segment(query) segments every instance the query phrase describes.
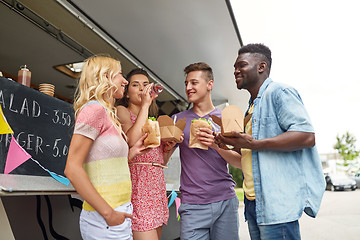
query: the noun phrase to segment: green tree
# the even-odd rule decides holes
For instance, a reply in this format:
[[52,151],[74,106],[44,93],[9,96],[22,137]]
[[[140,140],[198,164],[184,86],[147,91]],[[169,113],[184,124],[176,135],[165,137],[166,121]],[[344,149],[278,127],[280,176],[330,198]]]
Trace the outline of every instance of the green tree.
[[229,172],[232,176],[233,179],[236,183],[236,187],[242,188],[243,178],[242,170],[234,167],[230,165],[228,165],[229,167]]
[[337,135],[336,139],[338,140],[334,146],[334,149],[338,151],[338,152],[341,156],[344,162],[343,161],[343,166],[348,167],[349,167],[350,163],[349,161],[351,161],[355,159],[359,156],[360,152],[356,148],[356,139],[353,135],[348,132],[347,132],[341,136]]

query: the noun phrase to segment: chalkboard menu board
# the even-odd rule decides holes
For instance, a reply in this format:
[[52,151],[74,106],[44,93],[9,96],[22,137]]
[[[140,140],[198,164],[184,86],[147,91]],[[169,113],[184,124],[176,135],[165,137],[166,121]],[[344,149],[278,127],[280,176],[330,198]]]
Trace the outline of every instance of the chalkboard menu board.
[[[22,148],[27,152],[45,168],[58,174],[63,175],[74,125],[74,112],[71,104],[47,95],[6,78],[0,77],[0,104],[3,110],[5,118],[14,132],[13,136]],[[10,173],[13,174],[43,176],[49,176],[49,174],[33,161],[28,160]],[[4,173],[6,159],[11,139],[11,134],[0,134],[0,173]]]

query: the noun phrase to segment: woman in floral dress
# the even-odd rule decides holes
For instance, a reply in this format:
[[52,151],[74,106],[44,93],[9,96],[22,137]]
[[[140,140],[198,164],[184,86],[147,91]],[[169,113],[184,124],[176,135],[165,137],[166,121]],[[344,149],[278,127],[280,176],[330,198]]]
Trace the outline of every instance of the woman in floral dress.
[[[132,195],[131,200],[134,209],[133,214],[132,227],[134,240],[159,240],[161,236],[162,226],[167,224],[169,213],[167,206],[166,187],[163,169],[167,162],[164,162],[164,157],[176,143],[165,143],[158,147],[152,149],[148,152],[133,159],[129,163],[132,185]],[[150,91],[152,85],[149,81],[149,77],[146,71],[141,69],[134,69],[126,76],[129,83],[125,90],[124,96],[117,108],[118,112],[118,117],[128,138],[128,143],[131,147],[141,136],[141,129],[149,115],[157,117],[157,107],[155,101],[157,95],[151,96]]]

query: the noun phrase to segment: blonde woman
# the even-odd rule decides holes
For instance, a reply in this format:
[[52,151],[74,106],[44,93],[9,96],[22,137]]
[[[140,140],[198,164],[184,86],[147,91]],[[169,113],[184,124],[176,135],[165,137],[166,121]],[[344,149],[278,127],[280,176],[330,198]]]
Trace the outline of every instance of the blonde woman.
[[65,170],[65,174],[69,179],[76,190],[84,200],[83,209],[80,215],[80,230],[83,239],[132,239],[131,224],[132,213],[131,194],[131,183],[128,165],[128,160],[140,154],[144,148],[141,139],[129,150],[122,128],[116,117],[115,99],[119,99],[123,97],[125,87],[128,83],[122,74],[120,62],[112,58],[103,56],[95,56],[86,60],[83,67],[74,103],[74,107],[76,120],[74,132],[71,142]]
[[[168,155],[168,151],[176,144],[168,145],[151,149],[148,153],[139,156],[129,161],[132,184],[132,196],[131,200],[134,207],[132,226],[134,240],[159,240],[161,236],[162,226],[167,223],[169,216],[169,212],[167,206],[166,187],[163,169],[167,162],[164,162],[164,155]],[[124,96],[120,102],[121,106],[117,106],[119,119],[128,138],[130,146],[136,142],[141,136],[141,129],[149,115],[155,117],[157,116],[157,107],[155,101],[157,95],[151,96],[150,92],[152,85],[149,80],[149,77],[146,71],[142,69],[134,69],[126,76],[129,83],[125,90]]]

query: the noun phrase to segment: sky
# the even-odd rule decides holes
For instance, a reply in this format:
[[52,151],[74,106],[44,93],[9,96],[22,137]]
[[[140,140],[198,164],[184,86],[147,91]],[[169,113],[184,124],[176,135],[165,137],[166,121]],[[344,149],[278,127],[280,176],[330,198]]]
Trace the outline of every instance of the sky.
[[360,115],[359,111],[360,97],[360,77],[356,74],[359,70],[360,56],[360,37],[358,24],[360,23],[359,5],[356,0],[344,0],[340,1],[328,0],[304,0],[300,1],[290,0],[231,0],[232,6],[243,43],[263,43],[271,49],[273,62],[270,76],[274,81],[286,83],[296,88],[299,92],[312,121],[315,130],[318,153],[335,153],[333,146],[336,142],[336,136],[341,135],[348,131],[357,139],[357,147],[360,148]]

